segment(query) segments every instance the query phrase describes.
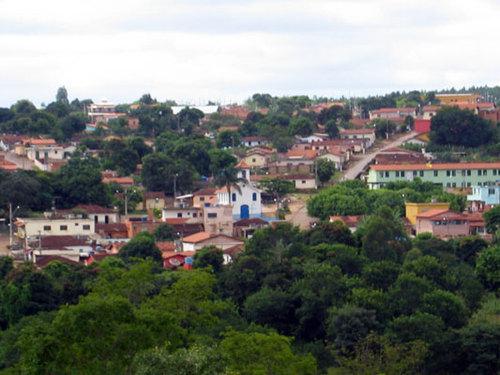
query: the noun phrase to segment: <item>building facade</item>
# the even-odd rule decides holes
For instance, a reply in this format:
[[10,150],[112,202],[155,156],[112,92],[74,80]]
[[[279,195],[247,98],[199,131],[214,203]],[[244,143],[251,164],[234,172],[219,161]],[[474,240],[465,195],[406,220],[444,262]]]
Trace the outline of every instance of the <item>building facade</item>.
[[372,165],[368,173],[367,182],[370,189],[377,189],[384,186],[387,182],[404,181],[411,181],[417,178],[426,181],[441,185],[445,188],[461,188],[475,186],[486,186],[495,185],[497,180],[500,180],[500,162],[494,162],[490,163],[445,163],[435,164],[429,163],[425,164],[391,165]]

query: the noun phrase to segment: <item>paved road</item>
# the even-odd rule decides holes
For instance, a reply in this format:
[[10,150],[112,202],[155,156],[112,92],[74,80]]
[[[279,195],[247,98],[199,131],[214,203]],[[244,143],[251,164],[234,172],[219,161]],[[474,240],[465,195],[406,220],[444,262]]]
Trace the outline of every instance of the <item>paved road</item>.
[[373,160],[376,154],[387,149],[397,147],[408,140],[415,137],[419,133],[411,132],[397,139],[386,144],[381,148],[375,150],[368,154],[366,154],[359,160],[354,163],[350,168],[345,171],[343,179],[346,180],[352,180],[357,178]]
[[30,160],[24,157],[21,157],[13,153],[0,151],[0,155],[4,155],[5,156],[5,160],[9,161],[17,165],[19,169],[31,170],[34,169],[34,163]]

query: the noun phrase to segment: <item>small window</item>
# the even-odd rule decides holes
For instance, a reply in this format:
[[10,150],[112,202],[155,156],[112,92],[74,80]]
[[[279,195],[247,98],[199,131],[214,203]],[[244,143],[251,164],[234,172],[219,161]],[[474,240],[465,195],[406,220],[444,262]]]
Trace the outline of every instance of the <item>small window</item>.
[[451,172],[452,171],[448,170],[446,172],[447,177],[450,177],[451,176]]
[[456,171],[454,170],[451,171],[452,176],[456,176]]
[[384,172],[380,172],[379,174],[382,179],[384,176]]
[[493,171],[493,175],[496,176],[497,175],[497,171],[495,168]]
[[436,169],[434,172],[434,177],[437,177],[438,176],[438,172]]
[[456,182],[452,183],[452,187],[455,188],[456,187],[456,183],[454,183]]
[[483,170],[483,175],[486,176],[487,174],[487,170]]
[[87,224],[82,226],[83,230],[90,230],[90,225]]
[[495,189],[493,188],[489,188],[488,191],[488,195],[494,195],[495,193]]
[[422,177],[424,176],[424,171],[419,171],[419,176]]
[[256,159],[254,158],[252,158],[252,162],[255,163],[256,161]]
[[205,197],[201,197],[199,198],[201,202],[204,202],[205,201]]
[[79,226],[79,223],[75,223],[75,226]]
[[446,183],[446,185],[448,188],[451,187],[450,183],[448,183],[450,182]]
[[401,171],[401,173],[400,171],[401,177],[405,177],[405,171]]
[[44,231],[51,231],[51,226],[49,225],[44,225],[43,228]]
[[395,174],[396,177],[399,177],[400,176],[400,172],[398,171],[396,171]]
[[471,176],[471,170],[467,170],[467,176]]
[[217,213],[208,213],[207,216],[207,218],[217,218]]
[[67,231],[68,228],[67,225],[60,225],[60,230],[63,231]]
[[232,193],[232,201],[235,202],[236,200],[236,193]]
[[482,174],[482,170],[478,170],[478,176],[481,176]]
[[388,178],[389,177],[389,173],[387,170],[385,173],[385,177]]
[[413,176],[416,177],[418,172],[417,171],[413,171]]
[[192,215],[194,218],[197,217],[197,213],[193,213],[193,215]]
[[182,213],[177,213],[177,218],[182,218]]
[[252,199],[253,201],[257,201],[257,193],[254,192],[252,195]]

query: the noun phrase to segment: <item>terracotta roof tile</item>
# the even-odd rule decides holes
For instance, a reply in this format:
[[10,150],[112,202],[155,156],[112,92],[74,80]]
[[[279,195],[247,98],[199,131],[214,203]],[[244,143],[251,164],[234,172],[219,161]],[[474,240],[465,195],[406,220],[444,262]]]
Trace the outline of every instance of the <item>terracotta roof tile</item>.
[[500,162],[484,163],[477,162],[479,163],[436,163],[418,164],[398,165],[394,164],[382,165],[372,165],[371,168],[376,171],[398,171],[405,170],[403,171],[418,170],[456,170],[479,169],[500,169]]

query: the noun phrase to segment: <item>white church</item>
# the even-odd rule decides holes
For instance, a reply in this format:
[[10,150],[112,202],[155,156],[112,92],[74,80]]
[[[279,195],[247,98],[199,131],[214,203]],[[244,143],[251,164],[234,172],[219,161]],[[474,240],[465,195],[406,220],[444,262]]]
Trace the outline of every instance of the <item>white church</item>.
[[237,183],[238,189],[234,186],[230,188],[230,192],[227,191],[227,187],[223,187],[217,191],[217,201],[219,205],[232,205],[233,209],[233,218],[237,220],[251,218],[260,217],[262,213],[261,198],[261,190],[256,187],[251,181],[250,172],[251,167],[243,160],[236,165],[238,172],[238,178],[245,180]]

